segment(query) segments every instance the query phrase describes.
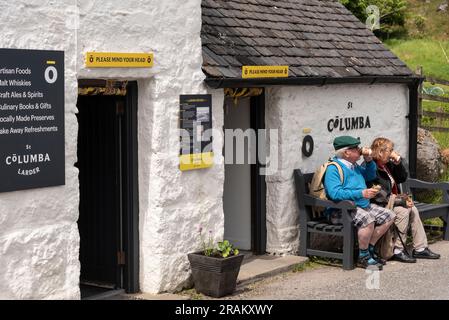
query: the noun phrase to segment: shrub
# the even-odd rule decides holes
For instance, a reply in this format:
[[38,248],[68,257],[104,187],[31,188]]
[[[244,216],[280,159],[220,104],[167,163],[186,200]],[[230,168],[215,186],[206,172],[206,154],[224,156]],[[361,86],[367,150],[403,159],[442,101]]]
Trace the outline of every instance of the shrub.
[[418,31],[423,32],[425,27],[426,18],[421,15],[415,15],[413,18],[413,22],[416,27]]
[[380,30],[376,31],[376,34],[380,36],[390,35],[393,33],[402,33],[406,31],[404,27],[405,23],[407,1],[403,0],[340,0],[340,2],[358,18],[361,22],[365,23],[369,17],[371,13],[367,8],[372,5],[377,6],[379,10],[380,26]]

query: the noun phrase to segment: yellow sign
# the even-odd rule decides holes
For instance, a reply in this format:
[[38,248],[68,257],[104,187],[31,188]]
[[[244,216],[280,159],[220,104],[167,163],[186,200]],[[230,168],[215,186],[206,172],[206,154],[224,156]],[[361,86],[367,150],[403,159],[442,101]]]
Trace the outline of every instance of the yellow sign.
[[149,68],[153,66],[153,53],[124,53],[102,52],[86,52],[86,67],[91,68]]
[[189,154],[181,155],[180,158],[180,170],[183,171],[212,167],[213,163],[213,152],[209,152],[207,153]]
[[311,133],[312,129],[310,128],[303,128],[303,132],[304,134],[308,134]]
[[242,78],[267,78],[284,77],[288,77],[289,67],[287,66],[243,66],[242,69]]

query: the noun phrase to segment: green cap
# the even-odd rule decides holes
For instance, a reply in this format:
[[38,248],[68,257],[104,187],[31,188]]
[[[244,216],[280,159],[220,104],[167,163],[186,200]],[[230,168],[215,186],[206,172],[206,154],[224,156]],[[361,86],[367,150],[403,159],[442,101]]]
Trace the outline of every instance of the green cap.
[[355,138],[350,136],[339,136],[334,139],[333,145],[336,151],[343,148],[348,147],[355,147],[357,146],[361,143],[359,138]]

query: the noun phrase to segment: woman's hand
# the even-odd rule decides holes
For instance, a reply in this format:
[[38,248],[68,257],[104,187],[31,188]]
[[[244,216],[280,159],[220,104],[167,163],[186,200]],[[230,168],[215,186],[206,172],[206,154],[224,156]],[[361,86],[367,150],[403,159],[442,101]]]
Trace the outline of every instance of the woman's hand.
[[396,165],[398,165],[399,164],[401,160],[401,156],[394,150],[393,150],[390,155],[390,160]]

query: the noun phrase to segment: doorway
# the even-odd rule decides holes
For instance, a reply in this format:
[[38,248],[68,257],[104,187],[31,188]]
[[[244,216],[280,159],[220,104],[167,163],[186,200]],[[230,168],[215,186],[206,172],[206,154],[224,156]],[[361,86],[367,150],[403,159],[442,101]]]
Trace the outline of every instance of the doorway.
[[[265,129],[265,98],[263,90],[260,95],[238,99],[237,104],[231,97],[225,98],[224,109],[224,121],[225,137],[224,153],[225,157],[225,176],[223,200],[224,214],[224,238],[228,240],[240,250],[249,251],[255,254],[264,254],[266,250],[266,189],[265,176],[259,174],[266,159],[261,159],[260,155],[266,156],[258,148],[265,145],[258,133],[258,129]],[[228,130],[233,130],[232,138]],[[229,147],[233,149],[230,153]],[[240,138],[236,137],[241,134]]]
[[82,298],[87,298],[92,293],[123,289],[129,292],[138,292],[138,205],[137,182],[137,83],[131,82],[96,80],[79,80],[78,111],[77,115],[79,128],[78,135],[77,166],[79,170],[79,184],[80,196],[78,225],[80,234],[80,258],[81,268],[80,281]]

